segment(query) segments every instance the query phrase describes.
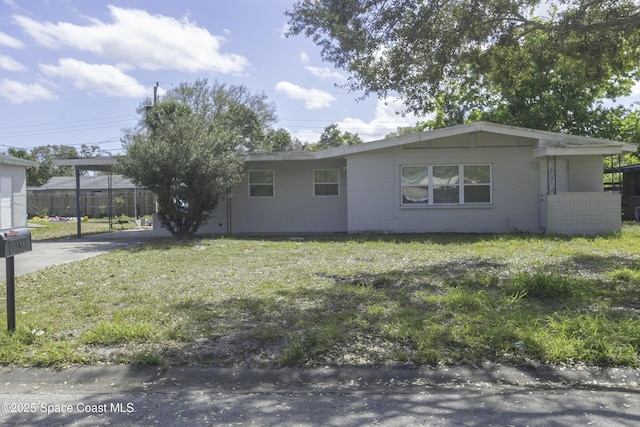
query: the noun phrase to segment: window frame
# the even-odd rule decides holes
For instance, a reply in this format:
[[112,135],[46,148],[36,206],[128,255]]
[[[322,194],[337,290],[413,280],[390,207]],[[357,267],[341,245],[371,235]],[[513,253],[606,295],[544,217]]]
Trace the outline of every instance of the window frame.
[[[340,197],[340,179],[341,181],[340,174],[340,169],[336,168],[328,168],[324,169],[313,169],[312,173],[313,181],[313,197]],[[321,172],[319,171],[324,171],[337,172],[337,176],[338,180],[336,181],[322,181],[320,182],[316,181],[316,172]],[[316,185],[337,185],[337,194],[318,194]]]
[[[435,206],[450,205],[454,205],[452,206],[463,204],[463,199],[461,191],[461,183],[463,179],[461,172],[463,166],[456,164],[439,164],[437,165],[430,165],[429,168],[431,169],[430,176],[430,183],[429,187],[433,193],[431,198],[429,199],[433,202],[431,204]],[[435,182],[436,178],[434,172],[434,168],[457,168],[457,182],[452,184],[450,182],[449,184],[437,183]],[[451,202],[439,202],[435,200],[435,190],[441,188],[448,188],[450,187],[455,188],[457,193],[457,201]]]
[[[400,165],[400,206],[404,208],[439,207],[467,207],[478,206],[480,207],[493,205],[493,165],[490,163],[471,163],[467,164],[412,164]],[[428,176],[428,181],[426,185],[417,185],[403,184],[403,174],[404,168],[427,168]],[[448,185],[437,183],[434,177],[434,167],[458,167],[458,176],[457,183]],[[486,183],[465,183],[465,167],[482,166],[489,168],[488,175],[489,181]],[[428,200],[423,203],[404,203],[404,187],[427,187],[428,195]],[[444,187],[453,187],[457,187],[458,193],[458,202],[436,202],[434,199],[434,189]],[[489,191],[489,200],[480,202],[466,202],[465,189],[471,187],[488,187]]]
[[[493,169],[491,164],[465,164],[461,166],[461,183],[463,200],[465,205],[487,205],[493,203]],[[464,171],[465,167],[472,167],[475,166],[485,166],[489,167],[488,175],[489,179],[488,183],[466,183],[465,178]],[[467,187],[488,187],[489,191],[489,202],[470,202],[466,201],[466,195],[465,191]]]
[[[275,198],[276,193],[275,182],[275,170],[257,169],[253,170],[248,170],[247,174],[248,190],[248,198]],[[271,173],[271,183],[251,183],[251,174],[254,172],[267,172]],[[272,189],[272,195],[252,195],[252,187],[258,187],[256,186],[265,187],[270,186]]]
[[[427,165],[416,165],[413,164],[409,165],[401,165],[400,172],[400,202],[401,206],[415,207],[426,206],[430,205],[432,200],[432,168]],[[427,168],[427,185],[417,184],[414,183],[405,185],[403,182],[403,168]],[[405,203],[404,200],[405,196],[404,187],[408,187],[417,188],[427,187],[427,197],[426,201],[420,202]]]

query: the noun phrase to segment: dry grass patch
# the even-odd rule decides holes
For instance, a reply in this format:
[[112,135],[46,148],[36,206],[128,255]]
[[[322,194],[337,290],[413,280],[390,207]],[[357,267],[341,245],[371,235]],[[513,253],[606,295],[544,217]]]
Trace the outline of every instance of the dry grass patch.
[[637,290],[640,283],[640,230],[632,225],[616,236],[566,238],[531,235],[361,235],[299,240],[277,239],[201,239],[183,242],[166,240],[44,270],[17,278],[17,333],[0,332],[0,362],[4,364],[62,366],[74,363],[104,363],[207,364],[228,366],[354,365],[472,363],[488,360],[514,364],[569,363],[629,366],[640,366],[640,309]]

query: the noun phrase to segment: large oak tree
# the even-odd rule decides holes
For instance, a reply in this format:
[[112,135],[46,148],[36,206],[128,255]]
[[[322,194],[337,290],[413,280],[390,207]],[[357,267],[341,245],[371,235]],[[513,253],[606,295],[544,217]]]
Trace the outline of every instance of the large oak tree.
[[456,124],[474,113],[488,114],[485,119],[536,128],[586,134],[609,113],[598,101],[626,95],[638,77],[640,58],[640,3],[636,0],[552,0],[544,2],[534,0],[300,0],[288,12],[291,35],[305,34],[321,47],[323,59],[350,73],[347,85],[351,90],[382,96],[398,93],[410,110],[421,115],[438,109],[444,114],[441,124]]

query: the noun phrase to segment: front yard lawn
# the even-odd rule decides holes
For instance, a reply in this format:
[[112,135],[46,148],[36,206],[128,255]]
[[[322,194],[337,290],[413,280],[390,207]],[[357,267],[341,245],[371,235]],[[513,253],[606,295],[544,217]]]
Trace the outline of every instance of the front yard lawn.
[[[75,238],[77,235],[77,221],[65,221],[29,220],[29,229],[33,240],[47,240],[52,239]],[[81,224],[82,236],[126,230],[135,228],[135,223],[134,219],[115,218],[112,221],[112,226],[110,231],[108,219],[90,219]]]
[[166,240],[52,268],[16,278],[17,331],[11,335],[6,331],[5,294],[0,292],[0,363],[33,366],[106,363],[195,364],[226,366],[424,365],[493,362],[516,364],[572,364],[640,366],[640,227],[626,225],[620,235],[576,238],[529,235],[362,235],[293,239],[201,239],[182,242]]

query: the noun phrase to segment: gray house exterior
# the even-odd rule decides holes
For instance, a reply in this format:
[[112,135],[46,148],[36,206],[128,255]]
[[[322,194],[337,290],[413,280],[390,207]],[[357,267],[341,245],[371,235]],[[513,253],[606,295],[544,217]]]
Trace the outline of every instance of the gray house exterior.
[[231,198],[222,201],[202,232],[212,234],[281,234],[395,232],[401,233],[454,232],[488,233],[521,232],[572,234],[613,233],[621,228],[621,195],[603,191],[603,157],[635,151],[636,147],[620,142],[518,128],[482,122],[316,152],[258,153],[246,155],[244,179],[233,189]]
[[26,167],[37,167],[36,162],[26,160],[2,154],[0,154],[0,228],[7,228],[27,225],[27,205],[26,182]]

